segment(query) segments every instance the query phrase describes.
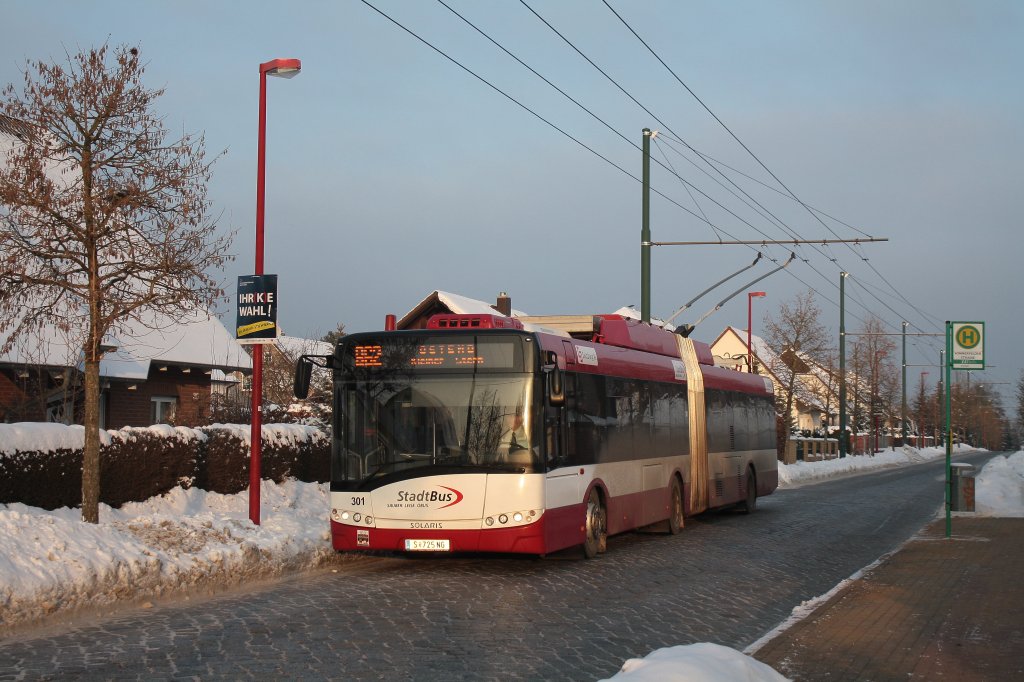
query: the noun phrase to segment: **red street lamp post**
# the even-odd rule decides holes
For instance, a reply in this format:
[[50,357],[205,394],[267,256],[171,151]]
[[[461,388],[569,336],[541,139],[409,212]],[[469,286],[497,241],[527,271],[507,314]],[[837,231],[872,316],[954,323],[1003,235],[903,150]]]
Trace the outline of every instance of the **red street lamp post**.
[[765,297],[766,293],[762,291],[756,291],[754,292],[748,292],[748,316],[747,339],[747,365],[748,373],[752,373],[752,350],[751,346],[752,330],[752,297]]
[[[264,264],[264,219],[265,173],[266,105],[266,79],[267,75],[290,78],[298,74],[301,68],[301,62],[297,59],[277,59],[260,64],[260,84],[259,107],[257,187],[255,267],[255,275],[262,275]],[[256,525],[260,524],[261,441],[262,373],[263,346],[257,343],[253,355],[251,442],[249,505],[249,518]]]

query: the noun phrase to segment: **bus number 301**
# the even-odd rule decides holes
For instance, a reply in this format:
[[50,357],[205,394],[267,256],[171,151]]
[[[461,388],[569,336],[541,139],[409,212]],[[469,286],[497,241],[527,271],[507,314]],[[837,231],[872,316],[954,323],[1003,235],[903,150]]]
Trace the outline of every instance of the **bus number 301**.
[[365,496],[355,496],[351,498],[351,504],[354,506],[360,506],[365,505]]

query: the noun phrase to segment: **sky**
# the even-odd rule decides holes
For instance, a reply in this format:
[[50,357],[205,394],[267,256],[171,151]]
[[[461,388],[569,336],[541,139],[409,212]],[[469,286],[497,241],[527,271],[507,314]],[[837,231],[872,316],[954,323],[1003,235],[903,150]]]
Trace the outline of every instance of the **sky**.
[[[162,496],[113,508],[100,504],[100,524],[83,523],[79,509],[44,510],[18,503],[0,505],[0,624],[28,623],[68,609],[127,600],[152,609],[151,597],[183,595],[200,583],[207,588],[322,566],[328,561],[352,559],[352,555],[337,557],[331,549],[327,513],[330,504],[328,485],[287,480],[280,485],[265,479],[261,489],[261,526],[248,521],[248,492],[227,496],[194,488],[176,488]],[[825,594],[797,605],[787,619],[742,652],[710,642],[686,644],[637,654],[641,657],[626,660],[616,678],[638,682],[684,679],[693,682],[723,682],[739,679],[774,681],[782,678],[749,655],[810,613],[845,585],[861,575],[863,568]],[[944,448],[907,448],[869,455],[779,466],[780,488],[800,487],[855,473],[905,466],[946,457]],[[976,475],[976,517],[1024,517],[1024,455],[1024,451],[992,457]],[[83,427],[54,424],[0,424],[0,458],[22,451],[47,452],[62,448],[81,449],[83,441]],[[302,441],[316,436],[312,427],[264,424],[264,438],[284,443]],[[206,437],[201,430],[159,425],[145,429],[163,437],[186,441]],[[244,442],[249,438],[248,425],[222,425]],[[123,437],[117,431],[103,432],[105,437]],[[941,491],[935,509],[942,507]],[[127,435],[143,429],[125,429]]]
[[[894,334],[906,319],[913,334],[942,334],[944,321],[985,321],[986,371],[972,374],[1009,398],[1024,363],[1015,349],[1024,327],[1019,307],[1021,237],[1019,219],[1024,95],[1018,81],[1024,62],[1024,6],[1013,0],[732,3],[608,2],[657,54],[656,58],[600,0],[444,2],[591,112],[579,108],[435,0],[367,0],[452,58],[442,56],[360,0],[289,3],[101,0],[86,2],[5,2],[0,57],[0,84],[19,82],[26,60],[50,60],[103,43],[138,45],[148,66],[144,82],[167,90],[156,106],[172,131],[205,132],[208,156],[219,155],[209,192],[223,231],[236,231],[233,262],[222,275],[231,296],[238,276],[253,272],[259,64],[276,58],[301,58],[300,75],[268,82],[266,229],[266,272],[278,274],[281,328],[289,335],[318,337],[342,321],[350,332],[380,329],[387,312],[401,316],[435,288],[489,301],[508,291],[516,308],[534,315],[601,313],[640,303],[641,129],[653,128],[651,226],[653,241],[885,238],[883,242],[807,246],[661,246],[652,248],[652,314],[665,318],[701,291],[750,263],[760,249],[766,259],[699,300],[676,321],[691,323],[735,290],[741,292],[697,328],[692,337],[709,343],[729,324],[745,329],[749,290],[768,294],[753,301],[754,333],[779,305],[812,288],[834,338],[839,326],[839,272],[845,270],[848,333],[876,314]],[[935,385],[941,336],[908,337],[908,392],[913,395],[922,376]],[[746,286],[785,260],[794,247],[798,259],[785,270]],[[593,66],[542,21],[538,14],[597,66]],[[219,311],[233,324],[233,308],[226,302]],[[690,148],[716,160],[704,163]]]

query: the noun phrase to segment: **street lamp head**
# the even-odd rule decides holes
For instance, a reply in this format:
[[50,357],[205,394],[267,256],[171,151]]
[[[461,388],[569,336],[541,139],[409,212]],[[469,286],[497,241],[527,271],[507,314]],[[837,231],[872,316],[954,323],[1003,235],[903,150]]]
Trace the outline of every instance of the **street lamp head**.
[[756,291],[754,292],[748,292],[748,296],[751,297],[765,297],[766,293],[762,291]]
[[260,70],[261,74],[286,78],[291,78],[298,74],[301,69],[301,61],[298,59],[275,59],[260,65]]

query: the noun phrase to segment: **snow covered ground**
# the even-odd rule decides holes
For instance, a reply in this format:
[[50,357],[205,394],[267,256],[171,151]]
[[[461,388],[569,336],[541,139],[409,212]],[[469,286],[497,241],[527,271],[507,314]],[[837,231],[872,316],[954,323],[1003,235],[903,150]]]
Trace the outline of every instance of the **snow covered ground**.
[[[248,522],[248,494],[222,495],[195,489],[176,489],[163,496],[117,509],[101,506],[99,525],[81,523],[79,509],[47,511],[18,504],[0,505],[0,626],[9,626],[84,607],[96,607],[121,601],[140,602],[149,598],[233,584],[321,565],[332,557],[327,520],[329,497],[326,485],[288,481],[279,485],[265,480],[262,485],[262,526]],[[729,648],[707,643],[660,649],[641,659],[629,659],[614,679],[645,680],[778,680],[783,678],[750,657]],[[1007,457],[994,457],[976,478],[977,515],[1024,517],[1024,450]],[[781,487],[794,487],[867,469],[907,465],[944,456],[942,448],[907,449],[867,456],[780,466]]]

